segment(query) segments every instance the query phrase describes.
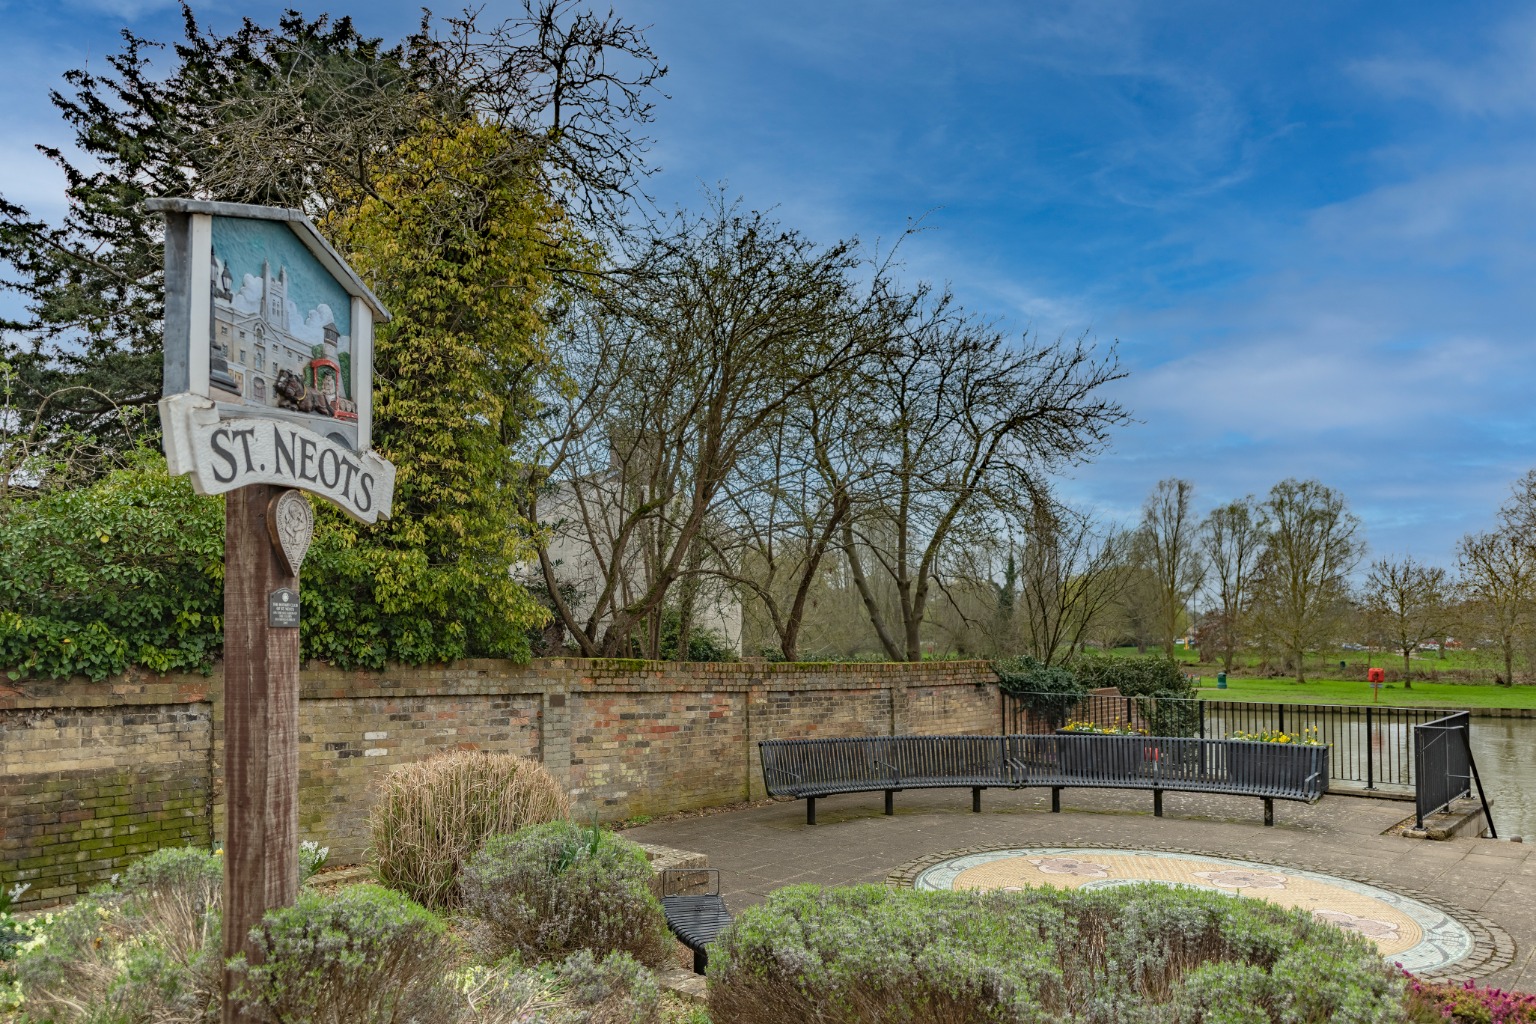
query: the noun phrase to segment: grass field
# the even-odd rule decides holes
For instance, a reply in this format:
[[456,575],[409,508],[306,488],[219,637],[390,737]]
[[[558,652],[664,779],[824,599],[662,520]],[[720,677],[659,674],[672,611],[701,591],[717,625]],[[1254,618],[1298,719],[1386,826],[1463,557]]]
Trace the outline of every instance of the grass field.
[[[1199,696],[1212,700],[1255,701],[1332,704],[1372,704],[1374,696],[1370,685],[1364,682],[1317,679],[1298,686],[1293,680],[1229,677],[1227,689],[1216,689],[1215,671],[1202,674]],[[1499,687],[1490,685],[1450,684],[1415,681],[1410,691],[1399,684],[1386,684],[1375,702],[1382,705],[1457,708],[1485,707],[1536,708],[1536,686]]]

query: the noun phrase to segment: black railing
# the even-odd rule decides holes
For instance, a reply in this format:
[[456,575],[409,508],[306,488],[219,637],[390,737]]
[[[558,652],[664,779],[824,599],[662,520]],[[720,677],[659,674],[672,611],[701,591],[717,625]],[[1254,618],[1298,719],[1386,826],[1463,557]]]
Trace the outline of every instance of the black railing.
[[[1272,730],[1300,734],[1314,728],[1316,739],[1330,748],[1329,764],[1332,781],[1363,783],[1368,790],[1384,786],[1410,787],[1415,783],[1413,728],[1448,715],[1446,710],[1367,705],[1327,705],[1141,697],[1094,694],[1086,697],[1065,717],[1109,726],[1117,721],[1155,734],[1226,738],[1236,731],[1251,734]],[[1028,714],[1028,701],[1024,696],[1004,694],[1004,732],[1015,733],[1048,731],[1053,724]]]
[[1466,712],[1455,712],[1433,721],[1417,725],[1412,732],[1415,762],[1416,824],[1422,830],[1425,816],[1444,809],[1456,800],[1469,795],[1476,784],[1490,838],[1497,838],[1486,798],[1482,790],[1470,744],[1470,715]]

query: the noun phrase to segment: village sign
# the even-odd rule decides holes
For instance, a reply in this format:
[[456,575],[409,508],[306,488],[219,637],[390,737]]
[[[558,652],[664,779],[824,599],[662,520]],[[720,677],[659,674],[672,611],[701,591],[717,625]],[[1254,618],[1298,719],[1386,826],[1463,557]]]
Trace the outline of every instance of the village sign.
[[189,475],[198,494],[219,494],[257,483],[297,488],[329,500],[358,521],[370,523],[390,514],[395,468],[371,449],[373,323],[390,318],[384,307],[302,213],[285,209],[179,199],[149,200],[148,209],[166,214],[165,383],[160,408],[169,472]]

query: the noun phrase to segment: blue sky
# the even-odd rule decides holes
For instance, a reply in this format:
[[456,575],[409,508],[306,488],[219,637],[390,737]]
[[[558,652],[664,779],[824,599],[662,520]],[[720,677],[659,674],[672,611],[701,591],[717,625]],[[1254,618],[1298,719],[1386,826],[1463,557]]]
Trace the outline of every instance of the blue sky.
[[[1202,508],[1266,489],[1285,476],[1315,477],[1342,491],[1364,523],[1372,557],[1407,553],[1449,566],[1460,534],[1489,526],[1513,479],[1536,464],[1536,131],[1536,4],[962,2],[945,5],[854,0],[736,3],[713,0],[618,0],[671,69],[653,133],[653,192],[664,205],[696,206],[717,183],[821,241],[849,235],[889,243],[917,216],[929,229],[902,247],[907,274],[951,283],[966,305],[1024,331],[1116,341],[1131,377],[1115,390],[1139,421],[1120,431],[1110,452],[1063,483],[1068,495],[1127,521],[1159,477],[1193,479]],[[56,208],[60,179],[29,144],[64,139],[45,95],[62,70],[111,52],[120,26],[165,39],[176,33],[176,8],[156,0],[0,1],[0,87],[8,101],[0,126],[0,191],[43,212]],[[415,6],[377,2],[350,9],[365,31],[395,37],[415,24]],[[204,19],[226,27],[241,13],[271,23],[281,4],[195,4]]]

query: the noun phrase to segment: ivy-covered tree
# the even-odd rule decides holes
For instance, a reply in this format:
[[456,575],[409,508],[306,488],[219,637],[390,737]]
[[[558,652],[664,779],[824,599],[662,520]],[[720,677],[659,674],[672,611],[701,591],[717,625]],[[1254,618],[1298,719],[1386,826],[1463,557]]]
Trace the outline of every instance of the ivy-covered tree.
[[[521,439],[534,386],[552,370],[546,318],[557,287],[550,252],[581,249],[559,207],[530,176],[507,172],[524,158],[520,141],[494,125],[472,120],[450,136],[430,129],[400,148],[391,171],[377,178],[370,196],[328,224],[359,273],[375,281],[394,318],[376,333],[375,446],[398,467],[393,517],[367,529],[331,516],[330,543],[354,553],[328,563],[336,586],[321,588],[351,600],[361,590],[396,616],[415,615],[420,625],[405,631],[427,660],[443,660],[468,653],[527,657],[528,626],[539,624],[546,612],[509,574],[513,565],[536,554],[518,511],[520,467],[511,454]],[[338,619],[337,644],[350,643]]]

